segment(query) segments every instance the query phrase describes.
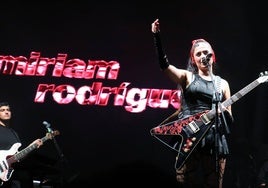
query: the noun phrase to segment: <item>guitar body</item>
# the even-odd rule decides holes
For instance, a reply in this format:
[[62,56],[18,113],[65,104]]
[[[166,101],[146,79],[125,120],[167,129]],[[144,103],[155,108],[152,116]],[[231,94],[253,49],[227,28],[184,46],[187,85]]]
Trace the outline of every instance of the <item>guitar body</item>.
[[0,173],[0,179],[3,181],[8,181],[10,178],[13,172],[13,168],[11,166],[12,163],[8,162],[7,158],[8,159],[11,156],[15,155],[18,151],[18,150],[21,145],[21,143],[17,143],[13,144],[11,148],[8,150],[0,150],[0,158],[1,164],[3,167],[5,163],[7,166],[7,168],[2,170],[1,168]]
[[212,124],[211,121],[204,121],[204,118],[206,114],[206,111],[204,111],[182,119],[170,122],[166,124],[158,126],[152,129],[151,130],[151,134],[156,137],[162,135],[175,135],[179,136],[178,140],[180,143],[176,150],[178,151],[178,153],[176,159],[176,168],[181,168],[187,159],[194,150],[198,144],[202,139],[210,128]]

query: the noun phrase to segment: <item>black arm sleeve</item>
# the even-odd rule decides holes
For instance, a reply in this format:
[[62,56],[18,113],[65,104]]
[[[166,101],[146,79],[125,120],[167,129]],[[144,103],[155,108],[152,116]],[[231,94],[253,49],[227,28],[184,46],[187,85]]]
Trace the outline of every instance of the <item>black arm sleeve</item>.
[[163,49],[160,37],[160,33],[159,32],[157,33],[153,33],[154,43],[156,50],[156,51],[158,58],[158,62],[161,69],[161,70],[165,70],[169,65],[169,62],[167,57]]

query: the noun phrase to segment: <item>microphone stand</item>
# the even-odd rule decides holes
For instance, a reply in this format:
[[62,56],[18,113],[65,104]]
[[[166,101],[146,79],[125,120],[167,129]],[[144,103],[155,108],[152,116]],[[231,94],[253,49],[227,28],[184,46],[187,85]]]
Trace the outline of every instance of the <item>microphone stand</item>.
[[[219,130],[219,116],[218,109],[220,109],[221,114],[224,121],[225,129],[228,134],[229,132],[229,131],[223,111],[222,107],[220,103],[221,99],[220,95],[221,95],[220,91],[218,91],[216,86],[215,79],[215,78],[212,72],[212,68],[208,61],[207,62],[207,66],[209,70],[209,74],[211,78],[213,85],[214,92],[213,93],[212,103],[215,104],[215,127],[214,131],[215,147],[215,157],[216,171],[218,174],[218,183],[219,181],[219,160],[219,135],[220,137]],[[211,58],[207,58],[208,60]]]
[[[57,178],[57,184],[58,183],[60,187],[64,185],[64,183],[67,183],[73,180],[78,176],[78,172],[74,172],[74,169],[70,168],[69,162],[68,161],[61,150],[54,136],[52,136],[52,139],[55,147],[60,158],[55,165],[56,165],[60,172],[60,177],[61,178]],[[53,133],[53,130],[50,128],[51,124],[45,121],[44,120],[43,125],[45,125],[48,132],[49,133]],[[58,180],[59,179],[59,182]]]
[[[67,167],[70,168],[69,165],[68,161],[61,150],[57,141],[53,135],[52,139],[55,147],[60,158],[59,159],[56,165],[59,168],[60,172],[60,177],[58,183],[59,183],[59,187],[62,187],[64,184],[69,182],[73,180],[77,175],[77,171],[74,175],[74,173],[70,174],[71,172],[69,172],[71,170],[73,171],[73,169],[67,169]],[[46,127],[48,131],[48,133],[53,133],[53,131],[50,127],[50,125],[49,123]],[[67,173],[67,172],[70,173],[68,174]],[[69,176],[68,178],[67,175]]]
[[[59,183],[61,187],[64,183],[63,170],[63,165],[65,165],[61,163],[68,161],[65,159],[67,158],[65,158],[63,153],[59,146],[58,142],[57,141],[54,137],[53,135],[52,138],[52,139],[55,147],[60,158],[59,161],[60,165],[59,169],[60,167],[60,179]],[[50,124],[49,124],[46,126],[48,133],[53,133],[53,131],[50,127]]]
[[[61,159],[64,158],[64,155],[59,146],[55,138],[54,137],[53,135],[52,138],[52,139],[56,148],[57,151]],[[49,127],[47,127],[48,133],[53,133],[53,130]]]

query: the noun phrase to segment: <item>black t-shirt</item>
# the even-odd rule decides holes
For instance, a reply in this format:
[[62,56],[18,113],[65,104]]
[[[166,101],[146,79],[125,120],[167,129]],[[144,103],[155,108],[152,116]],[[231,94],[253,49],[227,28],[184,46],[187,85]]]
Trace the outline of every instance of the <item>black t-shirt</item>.
[[13,144],[18,143],[20,143],[21,142],[17,134],[12,128],[8,127],[0,126],[0,150],[9,150]]

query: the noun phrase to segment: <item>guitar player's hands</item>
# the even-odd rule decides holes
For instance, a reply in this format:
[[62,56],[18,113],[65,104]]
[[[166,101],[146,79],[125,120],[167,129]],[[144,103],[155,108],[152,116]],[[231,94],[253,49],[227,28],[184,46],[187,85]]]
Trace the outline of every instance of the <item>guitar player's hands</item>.
[[9,168],[8,164],[6,160],[2,160],[1,158],[0,169],[0,179],[2,180],[6,180],[6,177],[5,179],[7,172],[8,174],[8,168]]
[[222,105],[224,104],[220,103],[219,104],[218,109],[218,113],[221,114],[221,112],[225,112],[226,111],[230,114],[232,114],[231,111],[230,107],[227,107],[227,108]]
[[31,145],[35,144],[37,147],[38,149],[42,144],[43,146],[43,143],[41,139],[37,139],[33,141],[30,145]]

